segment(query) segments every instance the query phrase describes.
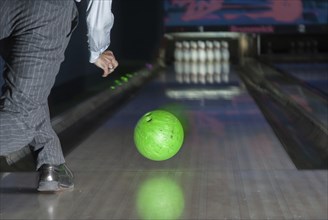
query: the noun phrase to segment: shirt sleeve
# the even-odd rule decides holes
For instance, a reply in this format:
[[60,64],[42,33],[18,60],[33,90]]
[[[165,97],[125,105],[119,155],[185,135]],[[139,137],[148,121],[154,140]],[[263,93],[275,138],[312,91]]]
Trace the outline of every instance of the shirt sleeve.
[[90,57],[89,62],[94,63],[100,55],[102,53],[109,47],[110,43],[110,33],[114,23],[114,18],[113,14],[111,10],[112,6],[112,0],[89,0],[87,8],[86,18],[87,22],[88,34],[88,41],[90,53]]

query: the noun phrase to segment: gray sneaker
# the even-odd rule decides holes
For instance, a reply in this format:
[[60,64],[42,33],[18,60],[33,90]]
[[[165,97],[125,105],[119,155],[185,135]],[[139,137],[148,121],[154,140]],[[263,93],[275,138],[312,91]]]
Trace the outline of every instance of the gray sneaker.
[[74,177],[73,173],[68,167],[66,164],[56,165],[43,164],[38,170],[40,175],[39,180],[39,185],[37,190],[41,192],[54,192],[73,189],[74,185],[73,181]]

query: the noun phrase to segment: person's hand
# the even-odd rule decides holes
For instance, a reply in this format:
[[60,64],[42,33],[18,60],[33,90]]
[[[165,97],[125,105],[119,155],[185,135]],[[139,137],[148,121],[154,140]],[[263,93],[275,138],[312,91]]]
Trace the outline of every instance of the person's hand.
[[95,62],[94,64],[98,67],[104,70],[102,77],[106,77],[115,70],[115,69],[118,65],[118,63],[113,54],[112,51],[108,50],[102,53]]

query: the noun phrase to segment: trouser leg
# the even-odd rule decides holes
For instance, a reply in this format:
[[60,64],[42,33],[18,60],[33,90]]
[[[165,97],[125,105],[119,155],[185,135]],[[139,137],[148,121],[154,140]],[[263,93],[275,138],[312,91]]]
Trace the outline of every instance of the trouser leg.
[[7,155],[22,148],[28,144],[32,144],[35,150],[39,151],[37,162],[38,168],[45,163],[57,165],[65,162],[59,140],[51,126],[48,108],[47,99],[55,81],[55,78],[64,59],[64,53],[70,38],[72,27],[72,21],[77,12],[75,4],[73,0],[58,1],[59,0],[44,0],[40,1],[30,0],[1,0],[0,19],[0,38],[7,38],[6,53],[4,59],[6,63],[4,71],[5,84],[3,89],[4,93],[0,102],[0,155]]

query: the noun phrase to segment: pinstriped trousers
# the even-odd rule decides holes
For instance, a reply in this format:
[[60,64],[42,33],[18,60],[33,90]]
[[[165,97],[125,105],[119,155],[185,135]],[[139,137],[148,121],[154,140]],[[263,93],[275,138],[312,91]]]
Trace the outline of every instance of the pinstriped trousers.
[[3,56],[6,63],[4,71],[5,84],[3,88],[3,94],[0,100],[0,156],[5,156],[23,148],[28,145],[32,146],[32,149],[39,152],[37,160],[37,169],[43,164],[49,164],[58,165],[64,163],[65,161],[59,140],[51,125],[48,106],[48,97],[53,86],[61,64],[64,59],[64,53],[67,46],[74,27],[73,22],[77,20],[77,10],[74,0],[0,0],[0,39],[6,38],[8,43],[5,47],[6,52]]

